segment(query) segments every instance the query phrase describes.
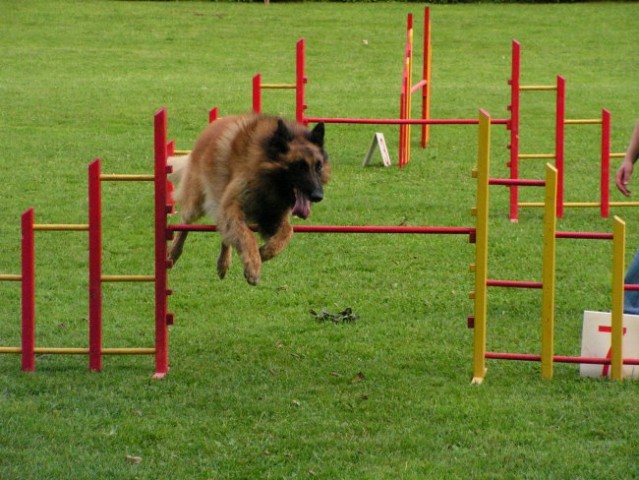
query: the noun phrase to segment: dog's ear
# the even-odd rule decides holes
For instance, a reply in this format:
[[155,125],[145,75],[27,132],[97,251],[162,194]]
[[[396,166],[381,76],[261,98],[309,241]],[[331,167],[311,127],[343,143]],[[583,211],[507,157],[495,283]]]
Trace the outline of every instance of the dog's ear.
[[323,148],[324,144],[325,127],[323,122],[319,122],[313,129],[309,134],[309,140],[321,148]]
[[293,139],[293,135],[281,118],[278,118],[276,130],[268,141],[266,150],[269,158],[277,161],[278,155],[287,153],[289,149],[289,144]]

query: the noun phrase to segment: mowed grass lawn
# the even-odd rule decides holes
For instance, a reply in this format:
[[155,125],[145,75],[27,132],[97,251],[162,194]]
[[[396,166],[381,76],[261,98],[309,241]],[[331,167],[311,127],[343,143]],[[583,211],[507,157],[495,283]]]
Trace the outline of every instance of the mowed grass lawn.
[[[472,386],[472,332],[465,323],[471,313],[473,247],[465,237],[298,234],[283,255],[265,265],[259,287],[248,286],[237,258],[224,282],[215,276],[218,235],[193,233],[170,279],[175,324],[170,331],[170,373],[163,381],[152,381],[153,357],[109,356],[101,373],[90,373],[85,356],[39,355],[35,374],[21,373],[19,355],[0,355],[0,479],[257,479],[261,478],[426,479],[602,479],[639,477],[637,383],[580,378],[577,365],[556,365],[553,381],[541,380],[539,364],[489,360],[485,383]],[[152,115],[162,105],[169,111],[169,136],[187,150],[206,123],[208,109],[217,104],[224,115],[251,109],[251,76],[261,71],[265,83],[293,82],[295,41],[306,38],[308,116],[397,117],[406,13],[415,13],[416,43],[420,45],[422,3],[272,3],[41,1],[0,0],[0,200],[0,273],[20,273],[20,213],[33,206],[37,223],[85,223],[87,207],[86,166],[99,156],[107,173],[151,173],[153,145]],[[639,22],[636,3],[432,5],[433,78],[432,117],[475,119],[481,107],[497,118],[508,116],[511,40],[522,42],[522,84],[553,85],[557,74],[567,77],[567,118],[596,118],[604,107],[612,112],[612,150],[623,152],[638,115],[636,41]],[[421,150],[414,134],[411,164],[397,170],[397,127],[327,125],[327,144],[334,176],[307,224],[472,226],[476,185],[470,174],[477,158],[477,129],[472,126],[433,126],[429,149]],[[39,346],[85,346],[87,342],[87,237],[83,232],[37,233],[37,342]],[[611,245],[606,242],[562,241],[557,252],[556,352],[563,355],[579,355],[582,310],[610,310]],[[129,183],[104,185],[104,274],[152,274],[152,187]],[[507,219],[507,190],[491,189],[489,269],[493,279],[541,280],[541,210],[524,210],[515,225]],[[532,354],[539,352],[540,291],[490,290],[488,349]],[[143,284],[104,285],[105,347],[151,346],[153,342],[153,287]],[[569,201],[597,201],[600,132],[598,126],[568,126],[566,194]],[[548,153],[553,150],[554,94],[527,92],[522,95],[521,153]],[[0,282],[0,346],[20,344],[20,294],[17,282]],[[599,218],[595,209],[570,209],[558,224],[562,230],[611,231],[611,220]],[[386,135],[394,167],[360,167],[375,131]],[[294,116],[294,99],[291,91],[265,91],[262,106],[266,112]],[[508,135],[503,126],[493,127],[493,175],[506,176]],[[628,262],[639,244],[636,209],[613,209],[628,223]],[[318,322],[309,311],[336,313],[350,307],[358,319],[350,323]],[[522,166],[522,177],[540,178],[544,162],[531,161]],[[540,192],[524,191],[523,200],[540,199]]]

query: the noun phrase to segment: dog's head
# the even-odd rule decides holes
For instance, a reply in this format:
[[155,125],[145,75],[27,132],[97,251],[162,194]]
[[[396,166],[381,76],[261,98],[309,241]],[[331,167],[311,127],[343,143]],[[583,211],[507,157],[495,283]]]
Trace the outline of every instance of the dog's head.
[[310,215],[311,203],[321,201],[324,195],[323,185],[327,183],[330,177],[330,167],[327,154],[324,149],[324,123],[319,123],[310,131],[298,124],[288,124],[278,117],[276,129],[267,144],[267,155],[270,160],[279,164],[283,171],[291,202],[292,214],[305,219]]

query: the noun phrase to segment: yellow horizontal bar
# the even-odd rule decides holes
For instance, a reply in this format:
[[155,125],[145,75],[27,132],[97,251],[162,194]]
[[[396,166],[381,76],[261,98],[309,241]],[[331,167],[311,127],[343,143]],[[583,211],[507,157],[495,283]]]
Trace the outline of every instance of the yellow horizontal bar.
[[564,207],[572,207],[583,208],[600,207],[602,203],[596,202],[598,203],[592,202],[564,202]]
[[34,224],[33,227],[34,231],[88,231],[89,227],[88,224]]
[[[103,348],[100,352],[104,355],[142,355],[155,354],[155,348]],[[89,354],[89,348],[59,347],[36,347],[33,353],[40,354]],[[0,354],[4,353],[21,354],[23,349],[20,347],[0,347]]]
[[155,348],[103,348],[101,353],[105,355],[151,355],[156,353]]
[[16,353],[18,354],[22,352],[22,351],[21,347],[0,347],[0,354],[3,353]]
[[100,277],[102,282],[151,282],[155,281],[155,276],[147,275],[104,275]]
[[621,152],[619,153],[610,153],[610,158],[623,158],[625,157],[625,153]]
[[564,124],[601,124],[603,120],[599,119],[566,119]]
[[530,85],[526,86],[520,86],[520,90],[523,91],[542,91],[555,90],[557,89],[556,85]]
[[520,207],[545,207],[545,204],[542,202],[522,202],[517,204]]
[[264,89],[294,89],[296,88],[296,84],[261,84],[261,88]]
[[189,155],[191,152],[191,150],[174,150],[173,154],[174,156],[185,155]]
[[609,204],[610,206],[619,207],[634,207],[639,206],[639,202],[610,202]]
[[142,175],[120,174],[105,174],[100,176],[100,180],[105,181],[154,181],[156,176],[152,175]]
[[20,281],[22,280],[22,276],[20,275],[6,274],[0,274],[0,281]]
[[518,159],[552,159],[556,158],[556,154],[520,154],[519,156],[518,154]]
[[35,347],[34,352],[37,354],[88,354],[90,349],[86,348],[61,347]]

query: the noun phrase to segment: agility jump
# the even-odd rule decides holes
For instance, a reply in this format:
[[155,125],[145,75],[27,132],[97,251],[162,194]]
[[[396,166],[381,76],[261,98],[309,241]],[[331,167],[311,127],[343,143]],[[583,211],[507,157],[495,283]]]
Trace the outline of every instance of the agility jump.
[[[561,219],[567,207],[599,208],[601,218],[609,218],[610,207],[639,206],[639,202],[610,202],[610,159],[615,158],[623,158],[624,153],[611,153],[611,113],[603,108],[599,118],[566,119],[566,79],[560,75],[556,76],[556,85],[521,85],[521,46],[519,42],[512,41],[512,70],[510,83],[511,89],[510,159],[508,165],[510,172],[510,178],[518,178],[520,160],[553,160],[558,172],[557,203],[557,216]],[[599,202],[566,202],[564,185],[565,173],[565,130],[568,125],[601,125],[600,174]],[[519,135],[521,118],[520,103],[522,92],[555,92],[555,153],[521,153],[519,146]],[[513,222],[519,219],[519,207],[545,207],[545,202],[519,202],[519,194],[518,185],[510,187],[509,217]]]
[[[167,148],[173,148],[166,141],[166,116],[155,116],[155,170],[153,175],[134,175],[102,174],[99,158],[88,166],[88,189],[89,205],[87,224],[36,224],[34,209],[29,209],[22,216],[22,271],[20,275],[1,276],[0,280],[20,281],[22,288],[21,347],[0,347],[0,353],[21,353],[23,371],[34,371],[36,366],[36,354],[65,354],[88,355],[90,371],[102,371],[102,355],[155,355],[155,379],[163,378],[168,372],[168,326],[173,323],[173,315],[168,312],[168,297],[172,292],[168,289],[167,266],[167,240],[166,217],[173,207],[167,200]],[[81,348],[36,346],[35,273],[35,232],[47,232],[51,231],[75,231],[88,232],[89,242],[88,276],[89,317],[88,348]],[[150,182],[154,183],[155,249],[154,273],[143,275],[103,275],[102,270],[102,232],[101,183],[114,181],[121,182]],[[155,341],[153,347],[124,348],[105,348],[102,344],[102,284],[109,282],[146,282],[154,284],[155,306]]]
[[[474,316],[469,317],[469,327],[474,328],[473,383],[482,383],[486,373],[486,359],[540,361],[542,378],[552,379],[554,363],[579,363],[611,365],[611,379],[620,381],[623,377],[622,365],[639,365],[639,359],[623,358],[622,344],[623,328],[623,298],[625,290],[639,290],[639,285],[624,285],[625,259],[625,223],[618,217],[614,218],[612,233],[602,232],[570,232],[556,231],[558,172],[552,165],[546,164],[546,180],[490,179],[490,117],[483,111],[480,116],[478,166],[476,170],[478,199],[476,230],[476,259],[470,270],[475,273],[475,289],[471,294],[474,304]],[[612,341],[610,358],[599,358],[560,356],[554,354],[555,270],[556,242],[559,238],[570,239],[613,240],[612,281],[612,298],[611,307],[612,327],[611,331]],[[488,279],[488,210],[483,208],[488,205],[489,185],[526,186],[545,187],[545,210],[543,232],[543,248],[542,281],[517,281]],[[541,353],[536,354],[488,352],[486,347],[488,287],[532,288],[542,290],[541,315]]]
[[[175,154],[189,152],[175,150],[175,141],[167,141],[167,111],[163,108],[154,115],[154,175],[102,174],[100,159],[95,160],[88,166],[88,185],[89,207],[87,224],[36,224],[34,209],[27,210],[22,216],[22,265],[20,274],[0,274],[0,281],[21,283],[21,346],[0,346],[0,353],[20,354],[22,359],[22,371],[33,372],[36,368],[36,354],[55,354],[88,355],[90,371],[102,371],[102,355],[152,355],[156,358],[154,378],[161,379],[169,372],[169,326],[174,323],[174,315],[168,312],[168,297],[173,293],[168,285],[168,274],[172,264],[167,258],[167,243],[176,231],[194,231],[207,232],[216,231],[216,225],[191,225],[169,224],[168,217],[173,211],[172,186],[168,179],[171,168],[167,163],[168,157]],[[65,231],[88,232],[89,321],[88,348],[36,346],[35,272],[35,232],[48,232]],[[119,275],[107,275],[102,272],[101,182],[151,182],[154,187],[155,260],[153,274]],[[129,348],[118,348],[104,347],[102,343],[102,284],[111,282],[140,282],[153,283],[155,287],[155,346]],[[471,244],[475,242],[475,227],[435,226],[376,226],[294,225],[294,233],[398,234],[428,234],[467,235]],[[210,121],[217,118],[218,110],[212,109],[209,116]]]

